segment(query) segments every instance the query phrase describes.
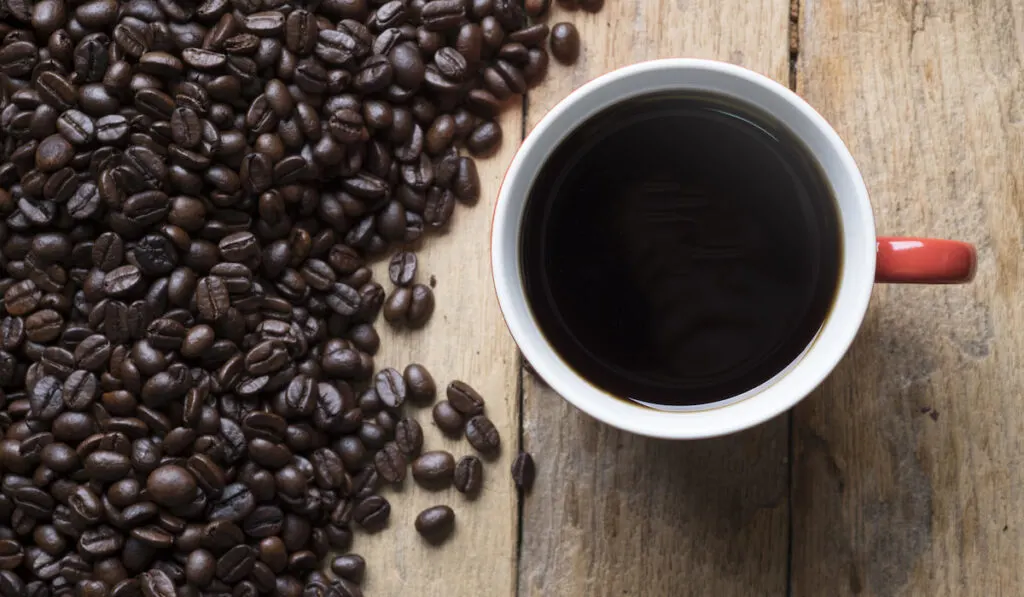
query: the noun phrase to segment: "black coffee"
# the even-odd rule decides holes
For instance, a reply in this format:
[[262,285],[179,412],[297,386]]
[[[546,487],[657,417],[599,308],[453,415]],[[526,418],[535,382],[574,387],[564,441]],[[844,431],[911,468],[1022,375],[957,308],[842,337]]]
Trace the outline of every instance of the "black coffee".
[[663,94],[636,98],[603,112],[583,124],[555,150],[532,187],[524,216],[521,265],[529,302],[540,327],[562,358],[581,375],[610,393],[653,405],[689,405],[713,402],[754,388],[786,367],[805,349],[820,327],[832,304],[842,260],[840,224],[831,188],[808,149],[773,118],[745,104],[718,96]]

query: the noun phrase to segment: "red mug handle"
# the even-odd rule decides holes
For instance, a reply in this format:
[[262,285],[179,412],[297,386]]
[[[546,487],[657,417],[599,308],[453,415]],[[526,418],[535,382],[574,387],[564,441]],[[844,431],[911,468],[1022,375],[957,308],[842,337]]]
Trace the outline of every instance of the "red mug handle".
[[896,283],[951,284],[970,282],[974,278],[977,260],[975,246],[959,241],[926,238],[904,237],[878,237],[877,242],[876,273],[875,282]]

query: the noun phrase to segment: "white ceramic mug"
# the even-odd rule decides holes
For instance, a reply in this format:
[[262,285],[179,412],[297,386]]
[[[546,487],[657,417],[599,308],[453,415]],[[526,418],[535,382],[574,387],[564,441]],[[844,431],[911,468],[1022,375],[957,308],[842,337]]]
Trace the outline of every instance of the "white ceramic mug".
[[[748,428],[786,411],[817,387],[836,366],[852,342],[866,313],[873,282],[966,282],[973,276],[976,258],[973,246],[955,241],[912,238],[877,238],[869,199],[860,171],[842,140],[821,115],[789,89],[757,73],[727,63],[695,59],[665,59],[636,64],[608,73],[582,86],[554,107],[529,134],[510,165],[499,194],[492,223],[491,252],[493,281],[506,323],[527,361],[554,390],[584,412],[608,424],[638,434],[664,438],[685,439],[712,437]],[[651,408],[607,393],[576,373],[560,357],[541,332],[528,304],[520,269],[520,237],[524,208],[534,180],[553,151],[575,128],[604,109],[634,97],[664,91],[707,92],[739,99],[772,115],[807,145],[824,171],[838,203],[842,227],[843,265],[833,308],[812,341],[796,360],[763,384],[741,394],[712,403],[668,410]]]

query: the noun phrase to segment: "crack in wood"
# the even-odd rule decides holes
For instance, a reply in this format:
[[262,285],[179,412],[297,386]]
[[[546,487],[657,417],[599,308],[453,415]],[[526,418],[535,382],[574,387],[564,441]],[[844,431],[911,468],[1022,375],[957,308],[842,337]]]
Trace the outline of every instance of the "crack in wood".
[[797,63],[799,58],[800,46],[800,39],[799,18],[801,6],[800,5],[800,0],[790,0],[790,9],[788,30],[789,52],[789,78],[788,85],[791,90],[795,91],[797,86]]

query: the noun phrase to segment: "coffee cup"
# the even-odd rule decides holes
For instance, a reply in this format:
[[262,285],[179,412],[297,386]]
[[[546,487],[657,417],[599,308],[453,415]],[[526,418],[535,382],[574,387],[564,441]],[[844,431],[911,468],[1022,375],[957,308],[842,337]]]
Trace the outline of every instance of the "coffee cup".
[[[850,151],[826,120],[794,92],[768,78],[733,64],[697,59],[665,59],[636,64],[605,74],[577,89],[548,112],[528,135],[508,168],[495,205],[490,248],[494,286],[505,321],[524,358],[556,393],[596,419],[630,432],[659,438],[692,439],[718,436],[751,427],[788,410],[815,389],[838,364],[856,336],[865,315],[874,283],[961,283],[971,281],[976,267],[976,250],[968,243],[926,238],[877,236],[867,189]],[[613,261],[584,264],[571,247],[594,239],[574,239],[563,248],[540,233],[533,213],[582,188],[572,175],[606,138],[621,152],[632,137],[657,140],[676,124],[694,132],[658,154],[678,157],[675,168],[693,170],[686,178],[642,179],[631,188],[619,184],[620,175],[595,160],[587,192],[604,201],[600,216],[591,216],[586,195],[561,218],[574,222],[585,205],[586,220],[617,228],[593,250]],[[643,289],[650,279],[670,279],[674,294],[632,301],[648,310],[634,319],[631,307],[601,312],[608,328],[639,325],[655,340],[638,350],[625,347],[594,318],[578,315],[602,300],[585,280],[608,275],[608,263],[615,263],[615,276]],[[759,187],[774,185],[778,167],[738,176],[727,169],[718,177],[728,192],[708,196],[690,189],[731,156],[750,153],[754,171],[791,145],[797,147],[794,160],[779,162],[785,170],[807,155],[807,176],[793,178],[798,186],[761,197]],[[555,318],[542,299],[576,291],[573,303]],[[719,152],[685,144],[736,134]],[[736,106],[742,117],[719,124],[720,105]],[[743,130],[746,110],[763,116],[766,125]],[[553,289],[535,290],[533,269],[543,270]],[[606,370],[589,364],[613,349],[615,364]],[[762,294],[734,296],[720,293],[727,286],[756,289]],[[764,154],[742,139],[765,132]],[[567,335],[554,328],[572,318],[576,333]],[[634,155],[634,172],[651,159]],[[672,248],[669,252],[654,243],[660,237]],[[767,254],[782,264],[763,263]],[[651,361],[664,361],[664,367],[648,367]],[[775,147],[771,140],[794,140]],[[686,373],[672,378],[673,367]]]

